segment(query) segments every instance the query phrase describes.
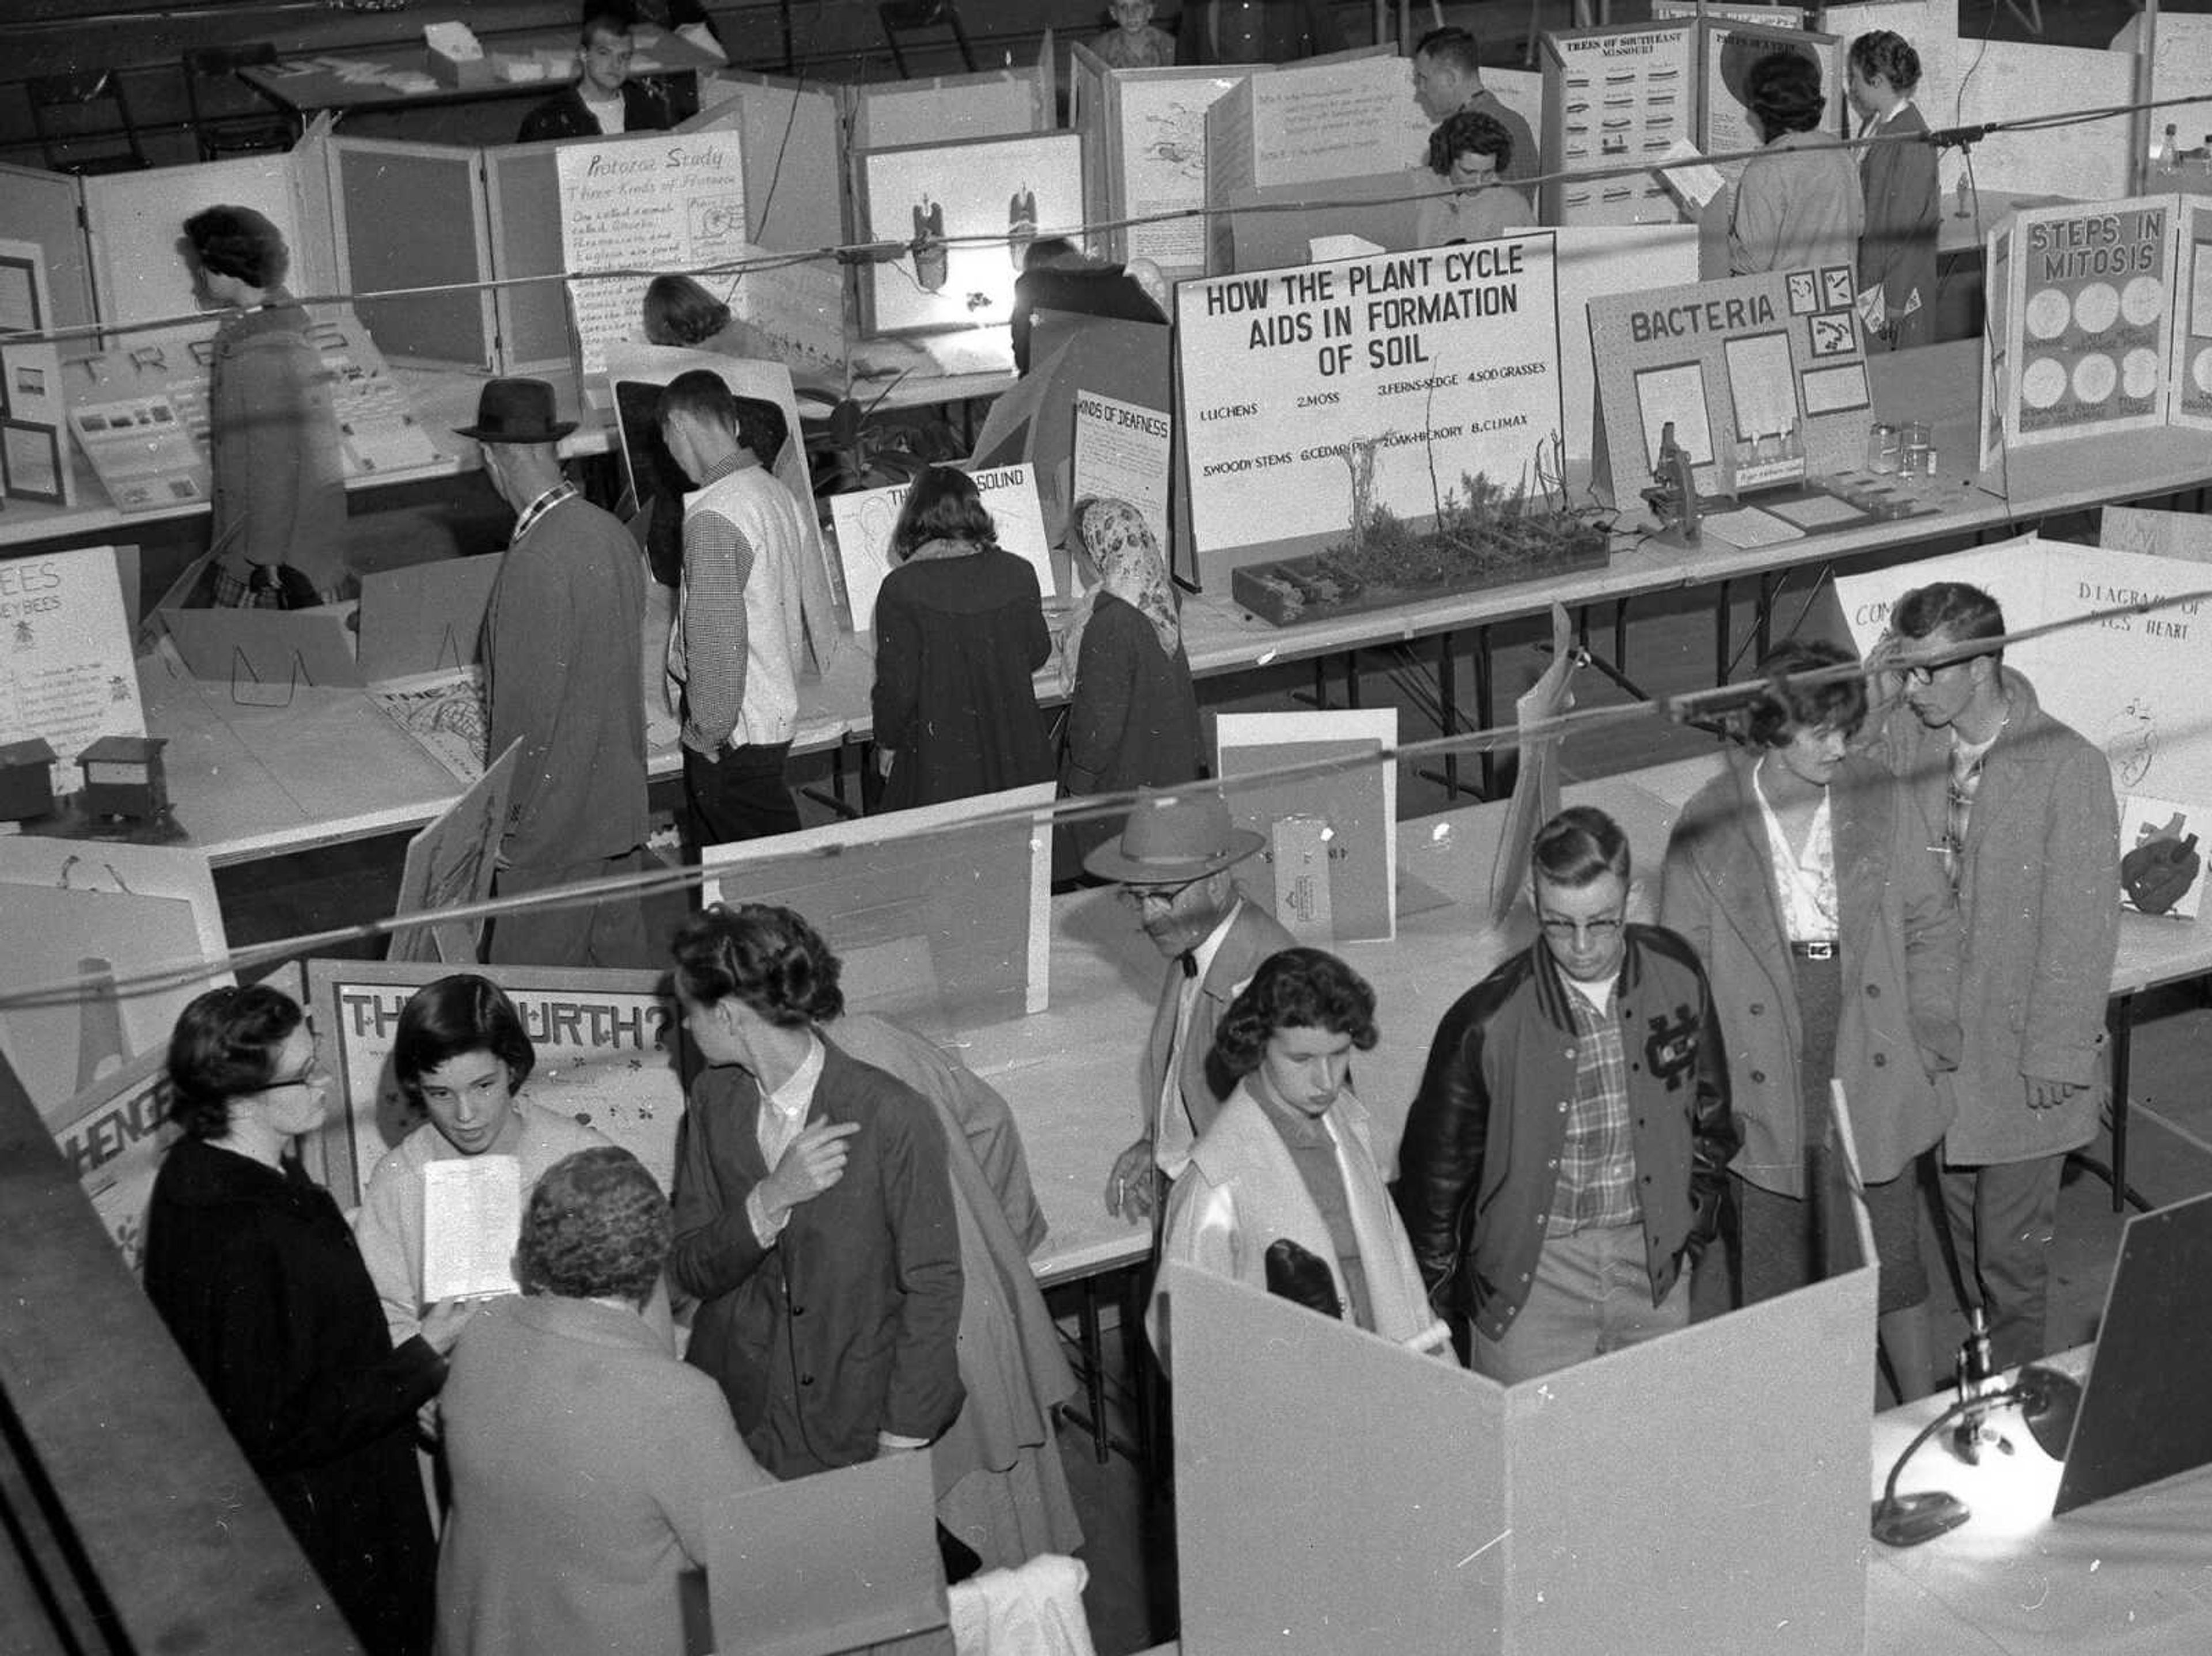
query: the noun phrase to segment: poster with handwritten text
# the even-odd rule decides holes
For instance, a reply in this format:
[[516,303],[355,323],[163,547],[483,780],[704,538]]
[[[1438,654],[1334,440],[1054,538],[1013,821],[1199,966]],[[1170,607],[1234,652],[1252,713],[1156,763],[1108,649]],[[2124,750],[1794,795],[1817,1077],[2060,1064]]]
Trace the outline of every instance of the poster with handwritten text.
[[[732,263],[747,254],[745,199],[739,136],[734,130],[694,134],[659,133],[564,146],[557,153],[563,261],[584,378],[592,384],[602,372],[607,344],[641,338],[641,300],[652,275]],[[641,273],[592,279],[581,276],[592,270]]]

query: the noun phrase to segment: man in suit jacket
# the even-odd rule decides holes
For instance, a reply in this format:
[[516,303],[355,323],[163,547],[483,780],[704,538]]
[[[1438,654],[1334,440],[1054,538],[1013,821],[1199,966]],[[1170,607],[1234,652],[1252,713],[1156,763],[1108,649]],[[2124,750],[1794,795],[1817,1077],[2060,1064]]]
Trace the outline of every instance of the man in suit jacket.
[[1221,1016],[1262,960],[1296,942],[1271,915],[1241,897],[1231,870],[1264,844],[1259,833],[1234,828],[1222,798],[1211,792],[1198,796],[1159,796],[1139,799],[1117,840],[1097,848],[1085,861],[1090,873],[1121,883],[1121,895],[1138,911],[1139,924],[1164,957],[1180,965],[1164,978],[1139,1074],[1139,1103],[1145,1130],[1116,1160],[1105,1194],[1108,1210],[1133,1221],[1156,1211],[1154,1175],[1172,1181],[1187,1166],[1195,1138],[1211,1125],[1236,1078],[1209,1074],[1206,1061]]

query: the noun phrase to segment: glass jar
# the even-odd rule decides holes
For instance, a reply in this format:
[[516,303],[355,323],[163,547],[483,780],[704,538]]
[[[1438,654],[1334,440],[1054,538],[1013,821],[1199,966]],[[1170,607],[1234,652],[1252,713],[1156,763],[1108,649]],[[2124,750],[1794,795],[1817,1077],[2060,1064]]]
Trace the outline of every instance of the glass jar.
[[1889,423],[1876,423],[1870,428],[1866,454],[1866,470],[1879,475],[1893,474],[1899,470],[1901,455],[1901,440],[1899,427]]

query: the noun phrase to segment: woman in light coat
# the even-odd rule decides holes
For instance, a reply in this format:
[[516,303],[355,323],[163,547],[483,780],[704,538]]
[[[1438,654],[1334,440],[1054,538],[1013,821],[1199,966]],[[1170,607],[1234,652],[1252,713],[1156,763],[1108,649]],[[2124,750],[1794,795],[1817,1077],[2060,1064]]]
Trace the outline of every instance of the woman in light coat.
[[[1447,1350],[1449,1333],[1431,1309],[1409,1244],[1376,1161],[1369,1114],[1347,1085],[1352,1051],[1372,1049],[1377,1039],[1372,987],[1340,961],[1322,950],[1294,947],[1268,956],[1231,1003],[1216,1034],[1208,1067],[1239,1078],[1174,1186],[1163,1232],[1162,1262],[1176,1259],[1256,1288],[1274,1291],[1416,1350]],[[1162,1276],[1147,1311],[1147,1330],[1164,1364],[1170,1359],[1172,1306]]]
[[1840,1082],[1881,1266],[1881,1344],[1900,1398],[1924,1394],[1935,1383],[1925,1308],[1929,1281],[1919,1252],[1918,1157],[1941,1139],[1949,1107],[1934,1077],[1957,1065],[1960,931],[1956,907],[1917,813],[1882,766],[1845,749],[1866,713],[1866,692],[1856,678],[1805,686],[1790,677],[1849,661],[1834,646],[1785,644],[1760,664],[1771,684],[1749,713],[1752,748],[1691,800],[1669,837],[1661,921],[1691,943],[1705,963],[1728,1045],[1732,1098],[1745,1143],[1732,1165],[1740,1222],[1737,1258],[1743,1300],[1751,1303],[1820,1279],[1836,1240],[1820,1235],[1815,1196],[1830,1153],[1829,1082]]

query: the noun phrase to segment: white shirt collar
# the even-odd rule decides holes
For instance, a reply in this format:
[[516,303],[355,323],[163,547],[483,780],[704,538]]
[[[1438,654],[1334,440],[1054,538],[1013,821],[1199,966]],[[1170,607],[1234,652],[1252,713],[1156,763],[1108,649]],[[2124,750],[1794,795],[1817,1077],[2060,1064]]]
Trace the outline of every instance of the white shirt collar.
[[824,1066],[824,1047],[817,1036],[809,1032],[809,1051],[793,1074],[777,1089],[763,1095],[763,1104],[787,1120],[802,1120],[809,1111]]
[[1232,904],[1227,913],[1211,932],[1191,952],[1195,968],[1193,982],[1203,981],[1244,903],[1241,895]]

